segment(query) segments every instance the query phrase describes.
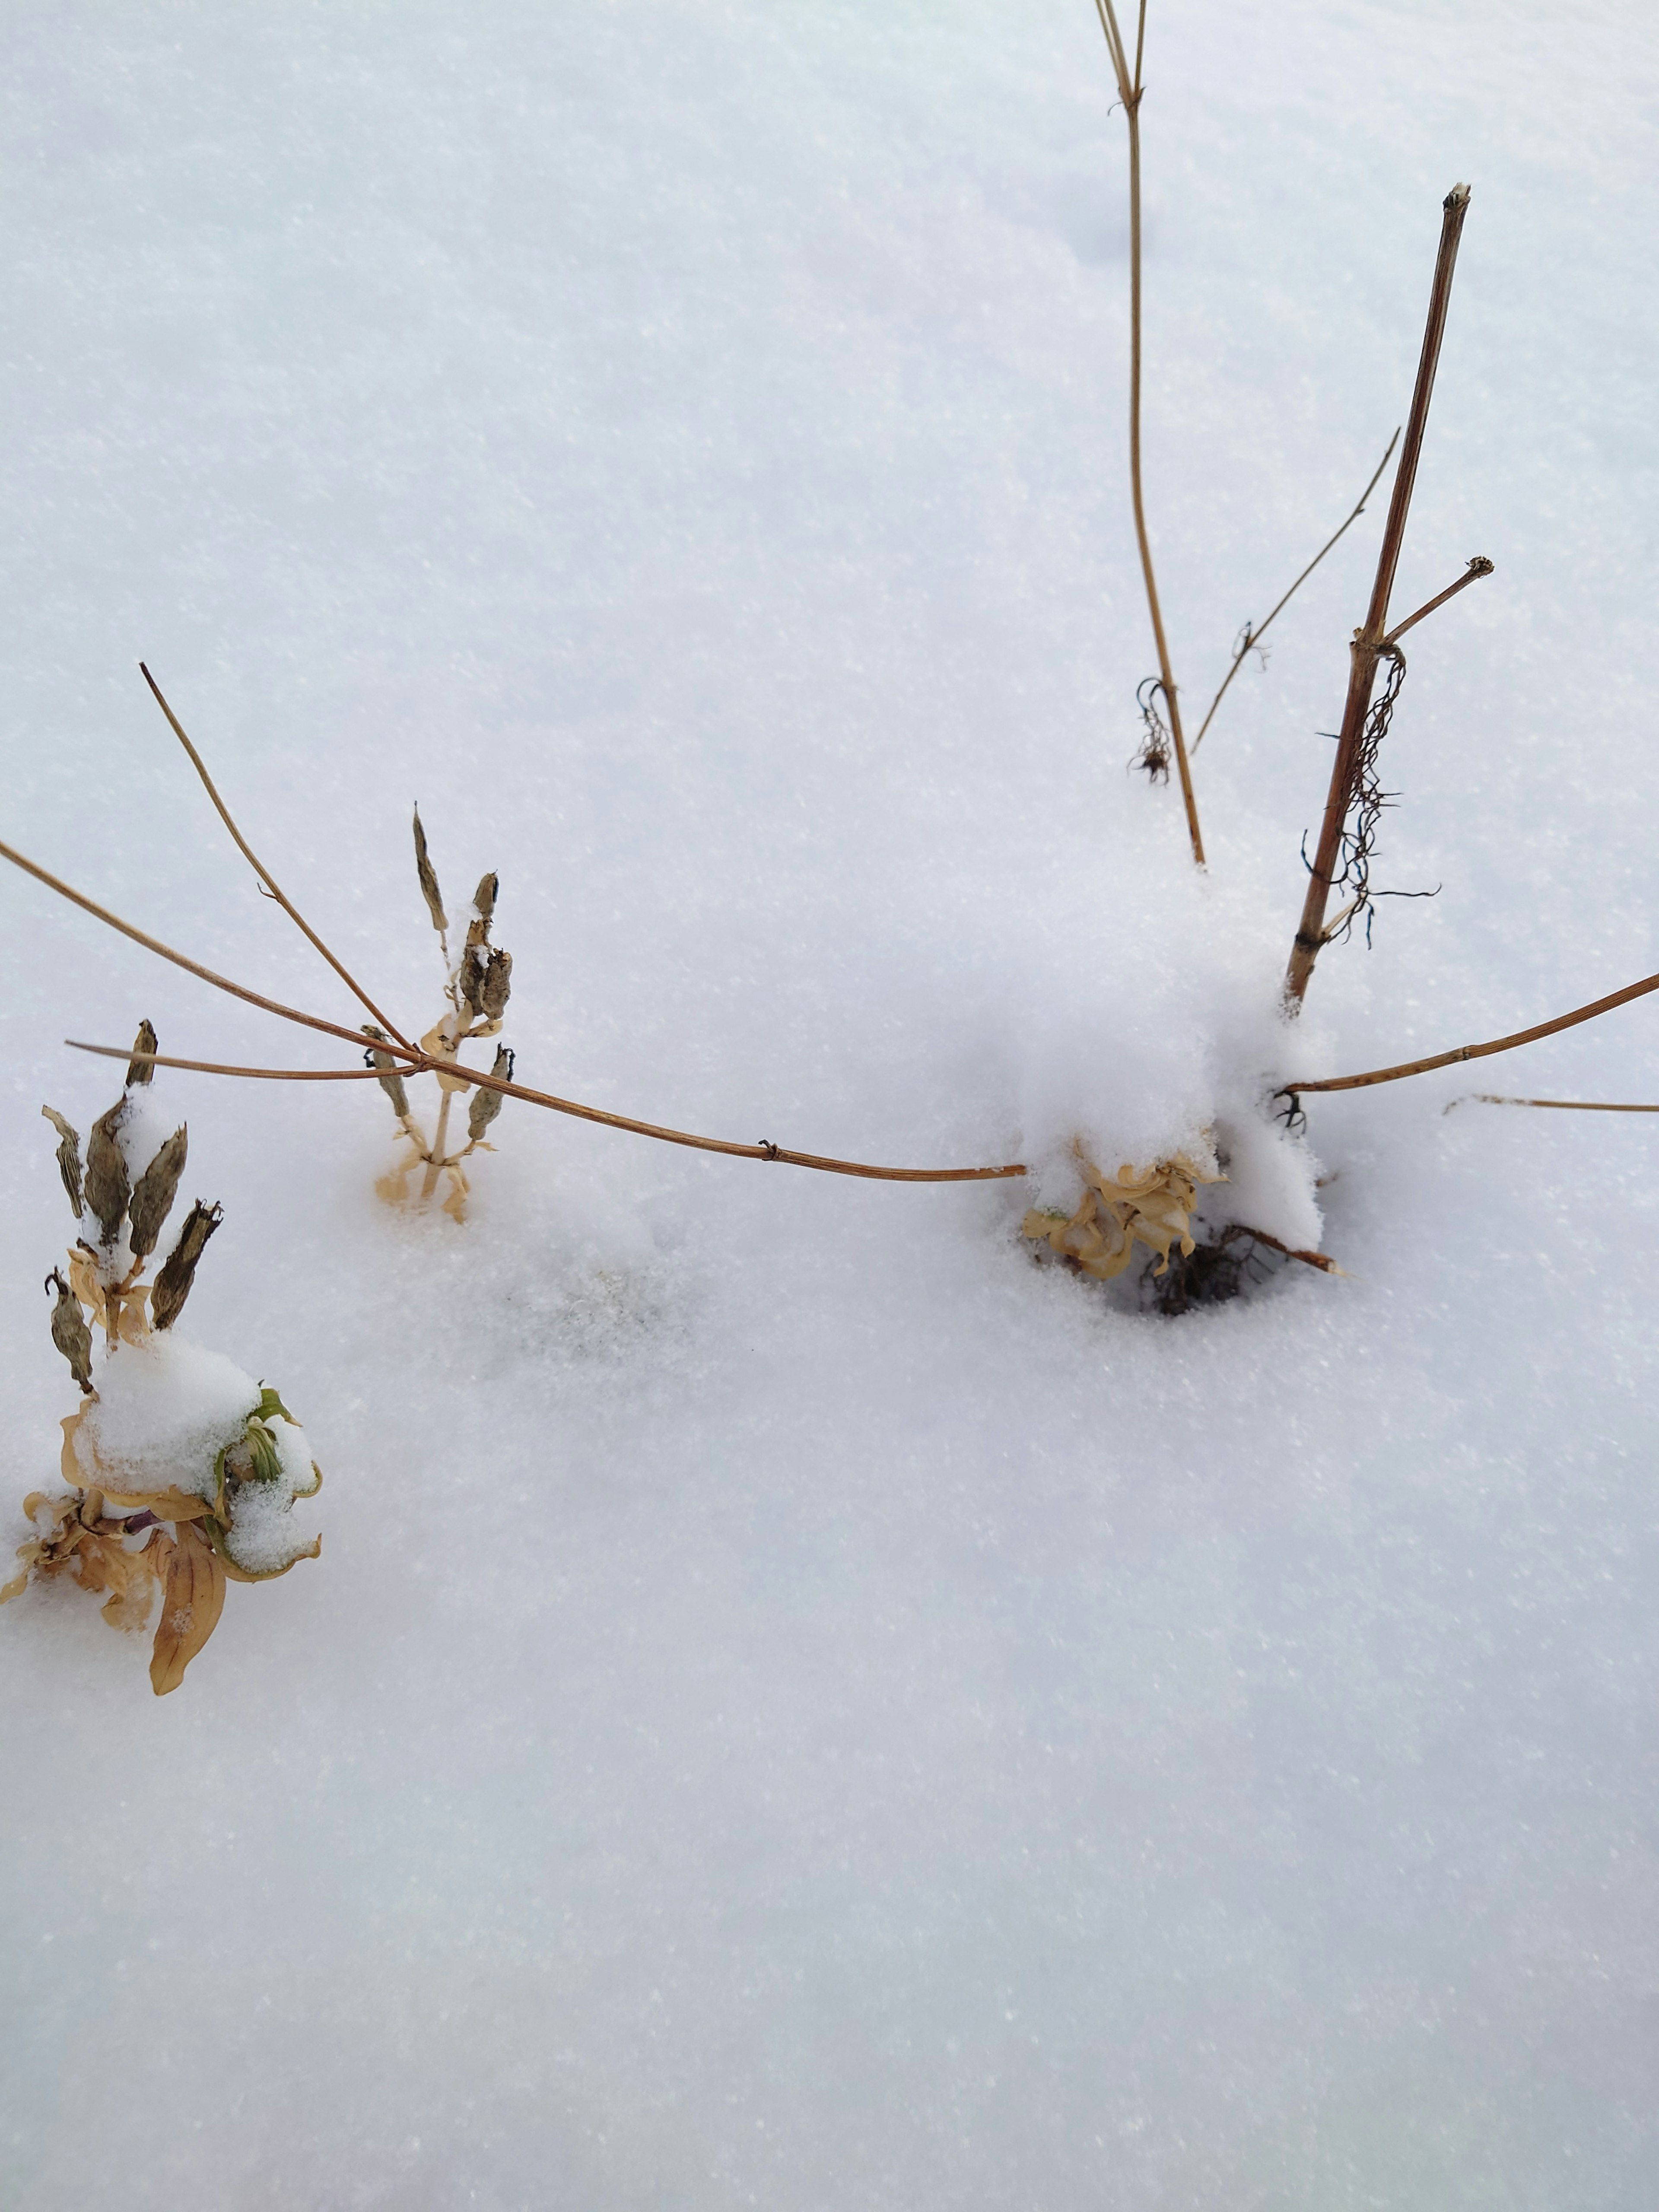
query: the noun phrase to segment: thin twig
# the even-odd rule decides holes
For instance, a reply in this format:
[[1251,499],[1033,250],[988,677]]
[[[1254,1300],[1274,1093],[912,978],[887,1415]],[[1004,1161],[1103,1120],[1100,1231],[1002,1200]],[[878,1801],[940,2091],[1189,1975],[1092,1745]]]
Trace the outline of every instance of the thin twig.
[[1491,1042],[1462,1047],[1429,1057],[1352,1076],[1285,1083],[1274,1095],[1295,1097],[1301,1094],[1351,1090],[1389,1082],[1474,1059],[1500,1054],[1575,1026],[1659,989],[1659,974],[1656,974],[1557,1018]]
[[1659,1104],[1616,1103],[1555,1099],[1528,1098],[1493,1094],[1468,1094],[1464,1097],[1450,1101],[1443,1111],[1448,1114],[1462,1103],[1486,1103],[1507,1105],[1565,1110],[1601,1111],[1635,1114],[1659,1114]]
[[1195,754],[1224,696],[1251,650],[1255,649],[1273,622],[1350,527],[1366,511],[1366,506],[1399,441],[1401,431],[1396,428],[1382,459],[1353,510],[1298,575],[1260,625],[1247,624],[1228,672],[1212,701],[1190,750]]
[[1384,649],[1395,646],[1401,638],[1429,615],[1473,583],[1494,572],[1495,564],[1485,556],[1470,558],[1464,574],[1395,627],[1382,641]]
[[1376,672],[1387,642],[1389,604],[1401,555],[1443,335],[1458,246],[1470,196],[1468,185],[1455,185],[1443,204],[1443,224],[1419,367],[1367,616],[1351,646],[1351,678],[1321,832],[1286,975],[1285,999],[1291,1012],[1299,1008],[1326,935],[1324,919],[1361,765],[1361,751]]
[[140,661],[141,672],[172,729],[185,751],[234,842],[279,905],[380,1025],[400,1043],[409,1046],[409,1041],[381,1011],[291,902],[244,837],[216,787],[202,759],[145,664]]
[[[1029,1171],[1024,1164],[957,1170],[917,1170],[889,1168],[789,1151],[768,1142],[749,1145],[706,1138],[608,1112],[542,1092],[462,1065],[416,1054],[410,1073],[451,1074],[471,1085],[598,1124],[699,1150],[871,1179],[922,1182],[955,1182],[1024,1176]],[[66,1040],[73,1048],[106,1057],[144,1060],[156,1066],[249,1079],[286,1080],[362,1080],[378,1077],[378,1070],[301,1071],[272,1070],[196,1061]]]
[[1334,1258],[1317,1250],[1291,1248],[1267,1232],[1240,1224],[1244,1234],[1279,1252],[1286,1257],[1326,1273],[1340,1275],[1346,1273]]
[[[232,981],[130,924],[5,844],[0,842],[0,859],[4,859],[115,930],[177,966],[246,1003],[304,1026],[361,1045],[362,1034],[273,1000]],[[416,1048],[387,1041],[381,1048],[402,1059],[417,1060],[422,1057]]]
[[1141,78],[1146,0],[1139,0],[1134,68],[1132,78],[1112,0],[1096,0],[1127,122],[1129,157],[1131,302],[1129,443],[1132,495],[1136,532],[1146,595],[1194,862],[1203,868],[1205,856],[1176,684],[1164,631],[1144,507],[1141,456],[1142,315],[1142,273],[1139,108],[1144,92]]

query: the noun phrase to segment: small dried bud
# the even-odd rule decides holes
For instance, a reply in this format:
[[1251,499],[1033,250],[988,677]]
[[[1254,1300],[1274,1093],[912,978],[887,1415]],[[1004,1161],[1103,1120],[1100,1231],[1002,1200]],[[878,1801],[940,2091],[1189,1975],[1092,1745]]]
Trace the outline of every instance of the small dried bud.
[[441,933],[447,932],[448,925],[434,870],[429,860],[425,836],[416,806],[413,819],[413,830],[419,884],[434,928]]
[[482,878],[476,891],[473,904],[476,914],[486,937],[492,920],[499,888],[498,877],[491,872]]
[[154,1250],[161,1231],[173,1202],[186,1158],[188,1131],[182,1124],[164,1143],[146,1168],[132,1194],[130,1206],[130,1243],[134,1260],[143,1259]]
[[62,1180],[75,1214],[78,1220],[82,1210],[82,1170],[78,1133],[61,1115],[49,1106],[42,1105],[41,1115],[49,1120],[58,1133],[60,1139],[56,1156]]
[[128,1167],[116,1135],[128,1109],[125,1097],[94,1123],[88,1139],[85,1177],[85,1200],[100,1225],[102,1243],[112,1243],[129,1202],[131,1186]]
[[58,1269],[46,1279],[48,1291],[55,1288],[58,1296],[50,1322],[52,1342],[70,1364],[72,1374],[84,1393],[92,1393],[91,1368],[92,1337],[80,1305]]
[[[470,1139],[474,1142],[481,1141],[484,1132],[500,1113],[503,1102],[502,1095],[498,1091],[479,1089],[475,1091],[469,1111],[468,1131]],[[498,1048],[490,1073],[499,1079],[510,1082],[513,1079],[515,1055],[509,1048]]]
[[[135,1059],[130,1062],[125,1081],[126,1088],[149,1084],[154,1079],[154,1065],[153,1060]],[[133,1049],[135,1053],[153,1054],[157,1050],[157,1035],[146,1018],[141,1023]]]
[[216,1203],[204,1207],[199,1200],[194,1202],[174,1248],[156,1279],[151,1297],[151,1320],[157,1331],[173,1325],[189,1295],[197,1266],[206,1244],[222,1218],[222,1208]]
[[498,948],[491,951],[482,981],[478,1001],[487,1019],[495,1021],[501,1018],[510,994],[510,981],[513,962],[511,953]]
[[[410,1109],[404,1084],[396,1063],[388,1053],[370,1049],[364,1054],[364,1064],[379,1071],[380,1086],[392,1105],[394,1112],[400,1121],[408,1119]],[[385,1032],[374,1025],[363,1024],[364,1033],[384,1042]]]

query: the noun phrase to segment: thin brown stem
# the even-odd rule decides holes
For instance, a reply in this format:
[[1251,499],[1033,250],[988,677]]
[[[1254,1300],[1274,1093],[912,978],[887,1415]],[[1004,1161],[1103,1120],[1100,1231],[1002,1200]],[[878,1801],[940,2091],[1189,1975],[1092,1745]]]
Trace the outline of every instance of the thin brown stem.
[[1425,618],[1473,583],[1494,572],[1494,563],[1485,556],[1473,557],[1468,562],[1464,574],[1394,629],[1383,641],[1384,648],[1395,646],[1400,639]]
[[448,1122],[453,1093],[446,1089],[441,1095],[434,1141],[427,1158],[427,1165],[421,1194],[422,1200],[429,1199],[435,1188],[439,1175],[447,1163],[444,1157]]
[[1142,240],[1139,109],[1144,90],[1140,76],[1145,24],[1145,0],[1139,9],[1134,71],[1131,78],[1113,0],[1096,0],[1127,121],[1129,158],[1130,262],[1131,299],[1129,444],[1132,500],[1139,556],[1159,669],[1159,680],[1166,704],[1194,864],[1203,868],[1205,856],[1178,698],[1165,633],[1145,512],[1141,450],[1142,340]]
[[[173,964],[243,1001],[301,1025],[361,1045],[362,1034],[273,1000],[232,981],[130,924],[5,844],[0,843],[1,857],[125,936]],[[416,1048],[388,1041],[380,1048],[401,1059],[420,1060]],[[144,1058],[143,1054],[131,1054],[129,1058]]]
[[[749,1145],[706,1138],[615,1114],[559,1097],[453,1062],[430,1059],[415,1053],[408,1072],[454,1074],[476,1086],[593,1123],[699,1150],[871,1179],[921,1182],[958,1182],[1024,1176],[1029,1171],[1024,1163],[970,1169],[933,1170],[894,1169],[791,1151],[766,1142]],[[67,1040],[73,1048],[118,1060],[141,1057],[157,1066],[254,1079],[324,1081],[378,1079],[377,1070],[274,1070],[188,1060],[155,1054],[134,1055],[129,1048],[107,1048]]]
[[141,673],[195,769],[236,846],[278,904],[384,1030],[399,1042],[408,1047],[409,1040],[381,1011],[295,908],[244,837],[216,787],[202,759],[145,664],[140,661]]
[[1394,1081],[1458,1063],[1505,1052],[1579,1024],[1659,989],[1659,974],[1655,974],[1607,996],[1543,1024],[1487,1042],[1461,1047],[1442,1054],[1352,1076],[1285,1083],[1276,1095],[1289,1096],[1351,1090]]
[[[1659,1114],[1659,1104],[1633,1103],[1615,1103],[1556,1099],[1529,1098],[1492,1094],[1470,1094],[1473,1102],[1561,1110],[1595,1111],[1634,1114]],[[1465,1100],[1454,1098],[1443,1110],[1448,1113]]]
[[1212,701],[1192,745],[1191,751],[1195,755],[1224,696],[1251,650],[1255,649],[1281,611],[1352,526],[1366,511],[1366,506],[1399,441],[1401,432],[1397,428],[1382,459],[1353,510],[1298,575],[1260,625],[1247,624],[1228,672]]
[[1418,372],[1367,615],[1351,647],[1351,677],[1316,853],[1286,975],[1285,1001],[1292,1012],[1300,1007],[1319,952],[1327,939],[1324,915],[1336,874],[1344,829],[1356,794],[1363,739],[1377,669],[1387,641],[1389,605],[1401,551],[1444,331],[1458,248],[1470,195],[1468,186],[1458,184],[1447,197]]

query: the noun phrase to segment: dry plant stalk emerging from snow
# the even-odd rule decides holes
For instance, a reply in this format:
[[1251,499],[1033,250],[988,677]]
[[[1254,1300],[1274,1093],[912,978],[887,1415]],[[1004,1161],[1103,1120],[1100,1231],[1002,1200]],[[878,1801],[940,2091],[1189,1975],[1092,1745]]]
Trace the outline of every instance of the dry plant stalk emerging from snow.
[[[378,1194],[390,1203],[404,1203],[411,1197],[410,1181],[416,1169],[422,1170],[417,1195],[423,1201],[431,1198],[441,1176],[449,1183],[442,1210],[458,1222],[464,1220],[469,1183],[461,1164],[475,1151],[495,1149],[484,1135],[501,1109],[502,1092],[476,1086],[459,1074],[433,1066],[440,1096],[434,1135],[429,1140],[410,1108],[404,1080],[382,1027],[363,1025],[376,1042],[364,1055],[392,1104],[400,1133],[412,1149],[399,1164],[375,1183]],[[435,1062],[459,1063],[462,1044],[499,1036],[511,988],[512,955],[489,942],[500,882],[493,872],[481,878],[468,915],[465,939],[459,956],[452,961],[448,942],[449,923],[417,807],[412,818],[417,879],[440,944],[445,974],[446,1012],[420,1041],[420,1049]],[[465,1144],[448,1151],[449,1121],[454,1100],[472,1090]],[[495,1052],[490,1074],[500,1082],[511,1082],[515,1055],[501,1045]]]
[[188,1153],[185,1125],[157,1142],[143,1130],[144,1093],[153,1077],[157,1038],[147,1020],[139,1031],[121,1098],[92,1125],[83,1160],[77,1131],[52,1107],[41,1109],[58,1133],[57,1165],[80,1231],[69,1250],[69,1274],[51,1271],[51,1336],[82,1393],[82,1405],[64,1420],[61,1468],[70,1490],[57,1498],[36,1492],[23,1504],[35,1533],[18,1551],[20,1570],[0,1590],[0,1603],[19,1596],[31,1582],[66,1578],[106,1599],[101,1615],[111,1626],[132,1632],[147,1627],[160,1600],[149,1674],[156,1695],[173,1690],[220,1620],[227,1583],[270,1580],[321,1547],[291,1537],[286,1520],[295,1498],[314,1494],[322,1479],[278,1394],[171,1337],[222,1208],[194,1202],[169,1255],[150,1284],[143,1279],[177,1194]]

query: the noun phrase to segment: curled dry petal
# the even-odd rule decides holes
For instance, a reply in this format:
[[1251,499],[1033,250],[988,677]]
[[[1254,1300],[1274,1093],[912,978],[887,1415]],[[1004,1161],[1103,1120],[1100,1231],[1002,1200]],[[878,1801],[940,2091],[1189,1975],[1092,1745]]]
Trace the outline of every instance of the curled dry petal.
[[88,1139],[84,1186],[86,1200],[100,1225],[103,1244],[111,1245],[118,1231],[131,1194],[129,1169],[117,1139],[129,1104],[125,1096],[94,1124]]
[[157,1278],[150,1297],[153,1328],[161,1331],[173,1326],[189,1296],[196,1268],[206,1243],[222,1219],[222,1209],[217,1202],[206,1207],[198,1200],[194,1202],[173,1249]]
[[1126,1164],[1113,1178],[1079,1155],[1086,1188],[1077,1212],[1071,1218],[1032,1210],[1024,1218],[1024,1234],[1048,1242],[1053,1250],[1097,1279],[1111,1279],[1128,1268],[1137,1241],[1157,1256],[1156,1275],[1167,1271],[1171,1247],[1177,1244],[1184,1255],[1196,1249],[1189,1227],[1198,1186],[1224,1179],[1180,1154],[1139,1173]]
[[63,1115],[49,1106],[43,1104],[40,1114],[53,1125],[60,1139],[56,1156],[61,1178],[73,1211],[78,1220],[82,1210],[82,1176],[78,1133]]
[[130,1244],[134,1259],[143,1259],[154,1250],[161,1229],[173,1202],[187,1155],[187,1127],[182,1124],[162,1145],[146,1168],[132,1194],[130,1204]]

